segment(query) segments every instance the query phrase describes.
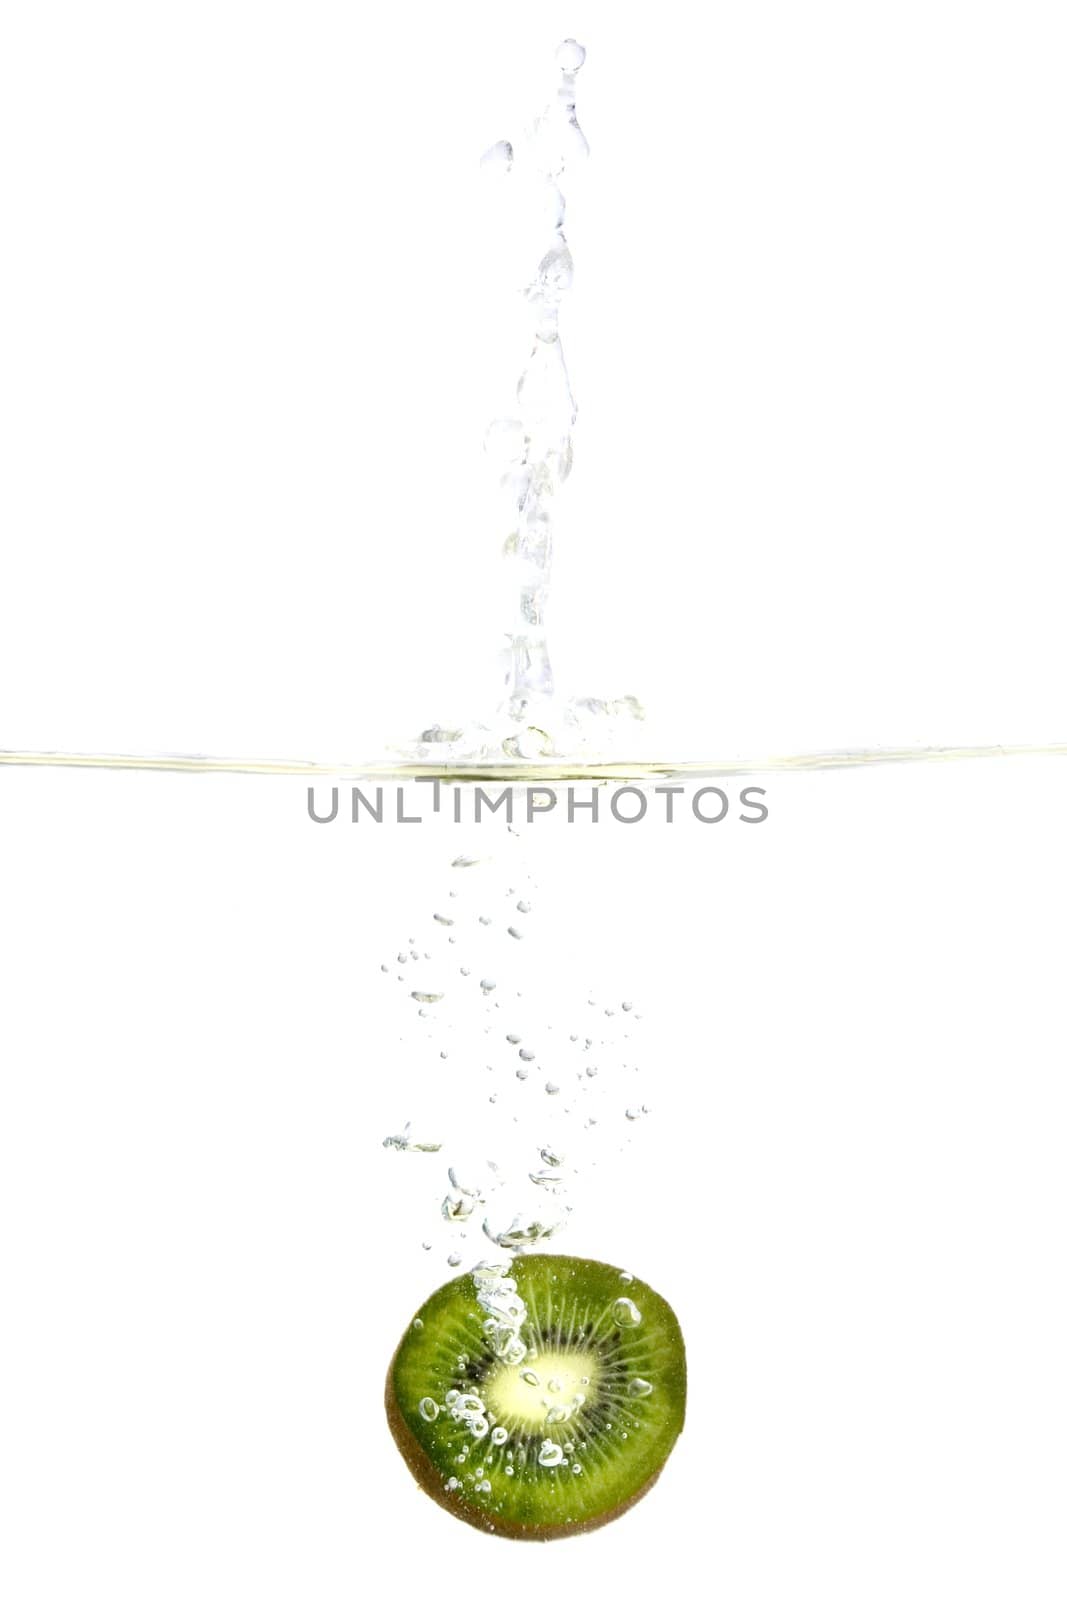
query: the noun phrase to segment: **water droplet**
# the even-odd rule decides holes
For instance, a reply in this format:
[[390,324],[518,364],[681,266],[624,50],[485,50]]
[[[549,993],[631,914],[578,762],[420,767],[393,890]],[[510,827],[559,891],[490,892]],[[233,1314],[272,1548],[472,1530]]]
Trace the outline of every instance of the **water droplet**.
[[653,1391],[653,1385],[645,1380],[639,1378],[635,1378],[628,1384],[628,1395],[634,1398],[641,1398],[650,1395]]
[[634,1275],[628,1271],[621,1271],[619,1275],[620,1281],[627,1284],[634,1282]]
[[545,1440],[541,1446],[538,1457],[538,1463],[545,1467],[556,1467],[563,1462],[564,1454],[560,1445],[553,1441]]
[[539,1386],[540,1381],[538,1375],[532,1369],[526,1368],[521,1375],[524,1381],[531,1386]]
[[637,1326],[642,1320],[641,1313],[633,1301],[626,1297],[618,1297],[612,1307],[612,1318],[616,1325],[624,1328]]
[[424,1420],[432,1422],[437,1419],[439,1412],[439,1408],[436,1402],[430,1397],[424,1397],[419,1403],[419,1411]]
[[520,1043],[521,1035],[510,1033],[506,1035],[506,1039],[509,1044],[516,1045]]
[[424,1326],[423,1318],[417,1317],[413,1320],[413,1328],[420,1331]]
[[554,1406],[548,1410],[545,1420],[547,1426],[554,1426],[566,1420],[569,1415],[569,1409],[565,1406]]

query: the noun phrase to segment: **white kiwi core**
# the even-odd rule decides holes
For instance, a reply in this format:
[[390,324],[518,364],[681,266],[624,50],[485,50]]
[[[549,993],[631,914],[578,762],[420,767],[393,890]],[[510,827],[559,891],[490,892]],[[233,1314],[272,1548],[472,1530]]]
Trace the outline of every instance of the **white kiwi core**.
[[498,1362],[485,1379],[486,1408],[504,1425],[526,1432],[551,1435],[556,1429],[563,1429],[596,1397],[600,1367],[593,1352],[577,1350],[550,1350],[515,1365]]

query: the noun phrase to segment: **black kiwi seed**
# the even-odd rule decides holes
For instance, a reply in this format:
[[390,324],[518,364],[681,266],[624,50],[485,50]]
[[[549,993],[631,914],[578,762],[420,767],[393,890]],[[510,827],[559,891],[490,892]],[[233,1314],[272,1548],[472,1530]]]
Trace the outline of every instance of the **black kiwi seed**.
[[[399,1344],[386,1381],[386,1410],[394,1439],[416,1480],[441,1506],[483,1530],[515,1538],[547,1540],[597,1528],[631,1507],[654,1483],[683,1427],[687,1371],[682,1334],[670,1305],[645,1284],[609,1265],[565,1256],[518,1257],[509,1267],[466,1274],[442,1286],[419,1311]],[[511,1343],[494,1322],[485,1284],[517,1299],[523,1309]]]

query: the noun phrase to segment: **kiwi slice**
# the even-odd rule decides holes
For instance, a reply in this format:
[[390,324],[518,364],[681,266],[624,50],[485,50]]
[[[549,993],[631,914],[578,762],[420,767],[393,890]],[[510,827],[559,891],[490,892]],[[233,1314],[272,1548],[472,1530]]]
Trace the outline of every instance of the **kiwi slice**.
[[386,1409],[394,1439],[418,1483],[446,1510],[486,1531],[515,1538],[549,1540],[599,1527],[631,1507],[654,1483],[683,1426],[686,1394],[685,1350],[678,1321],[668,1303],[645,1284],[612,1266],[586,1259],[536,1254],[502,1267],[482,1267],[444,1284],[421,1308],[399,1344],[387,1376]]

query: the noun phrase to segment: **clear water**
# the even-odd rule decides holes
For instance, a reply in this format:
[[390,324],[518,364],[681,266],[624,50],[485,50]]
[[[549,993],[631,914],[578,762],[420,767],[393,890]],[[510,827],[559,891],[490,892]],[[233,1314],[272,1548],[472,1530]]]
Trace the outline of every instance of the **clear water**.
[[[499,1352],[520,1350],[522,1317],[498,1262],[559,1240],[575,1213],[596,1193],[598,1170],[630,1154],[633,1143],[645,1138],[650,1109],[642,1078],[642,1013],[628,993],[591,992],[559,971],[545,941],[531,837],[501,820],[482,827],[485,849],[480,858],[465,854],[443,864],[415,927],[400,932],[378,963],[378,980],[389,988],[397,1041],[397,1124],[381,1137],[388,1159],[416,1163],[419,1183],[431,1169],[437,1180],[418,1238],[408,1241],[454,1268],[478,1269],[478,1294],[492,1342]],[[433,1107],[407,1103],[405,1082],[441,1084]],[[433,988],[412,987],[411,970],[432,975]]]

